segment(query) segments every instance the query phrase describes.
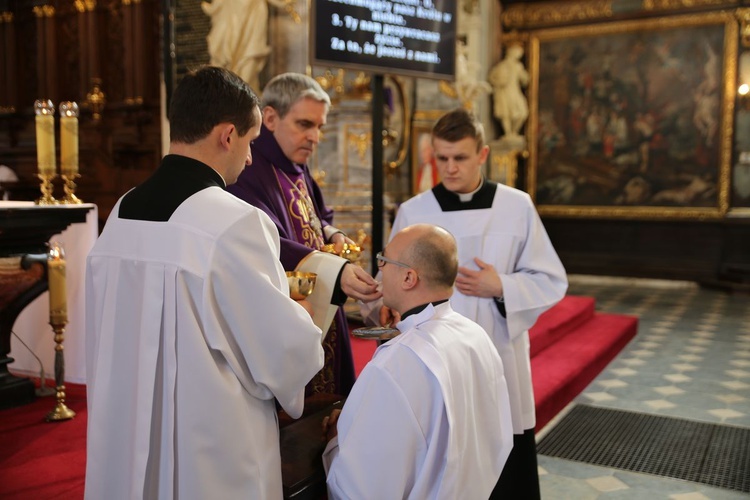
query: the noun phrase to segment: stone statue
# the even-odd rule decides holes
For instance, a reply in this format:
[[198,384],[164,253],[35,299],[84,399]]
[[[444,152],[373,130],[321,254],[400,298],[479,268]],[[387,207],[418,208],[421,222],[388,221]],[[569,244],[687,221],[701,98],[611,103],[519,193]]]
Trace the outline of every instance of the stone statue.
[[491,92],[492,88],[489,83],[478,79],[476,75],[480,67],[478,63],[469,60],[468,53],[468,47],[466,43],[458,40],[457,45],[456,67],[455,74],[456,78],[455,83],[455,87],[458,98],[464,108],[471,110],[473,106],[473,101],[483,95]]
[[204,13],[211,18],[211,28],[207,38],[210,64],[231,70],[245,80],[256,92],[260,92],[259,75],[265,66],[270,50],[268,43],[269,5],[283,8],[287,6],[287,0],[214,0],[210,2],[202,2],[201,7]]
[[494,116],[501,122],[505,136],[521,137],[519,133],[529,114],[528,105],[522,89],[529,83],[529,75],[521,60],[525,49],[519,44],[513,44],[507,48],[505,58],[493,67],[489,74],[489,80],[493,88],[494,106]]

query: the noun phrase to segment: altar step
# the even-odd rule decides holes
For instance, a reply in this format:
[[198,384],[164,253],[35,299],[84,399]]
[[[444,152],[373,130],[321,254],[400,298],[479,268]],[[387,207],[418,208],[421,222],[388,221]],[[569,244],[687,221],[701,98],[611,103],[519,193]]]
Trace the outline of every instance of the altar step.
[[[585,388],[627,344],[636,335],[638,319],[632,316],[599,313],[595,311],[595,299],[591,297],[568,295],[555,306],[542,315],[530,331],[530,344],[532,379],[535,396],[537,430],[541,429]],[[358,375],[372,356],[377,346],[375,341],[351,337],[356,375]]]
[[591,297],[567,295],[562,301],[542,315],[530,331],[531,368],[535,399],[537,432],[543,427],[582,391],[606,367],[637,333],[638,317],[595,312],[595,299]]

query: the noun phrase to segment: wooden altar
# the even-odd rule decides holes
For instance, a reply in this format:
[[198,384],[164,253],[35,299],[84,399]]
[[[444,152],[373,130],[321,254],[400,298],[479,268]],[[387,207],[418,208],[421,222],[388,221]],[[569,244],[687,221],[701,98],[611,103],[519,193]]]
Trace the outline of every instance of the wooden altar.
[[46,254],[49,239],[72,224],[86,221],[86,214],[95,206],[91,204],[50,206],[38,206],[31,202],[0,202],[0,262],[0,284],[0,410],[28,403],[35,399],[34,384],[27,378],[17,377],[9,373],[8,366],[14,359],[9,356],[11,332],[16,319],[24,307],[47,289]]

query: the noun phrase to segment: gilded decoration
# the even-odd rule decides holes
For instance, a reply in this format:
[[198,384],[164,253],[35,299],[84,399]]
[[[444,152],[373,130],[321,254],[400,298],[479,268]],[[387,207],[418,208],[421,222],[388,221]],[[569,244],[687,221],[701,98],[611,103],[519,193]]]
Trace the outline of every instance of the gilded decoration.
[[524,29],[565,24],[575,22],[599,20],[607,19],[613,17],[612,0],[595,0],[580,2],[547,2],[531,4],[514,4],[505,9],[502,14],[503,25],[510,29]]
[[527,188],[542,215],[617,218],[670,218],[697,219],[722,217],[728,212],[735,95],[736,91],[738,22],[732,11],[697,14],[530,31],[529,60],[531,79],[529,90],[530,118],[527,129],[530,148]]
[[738,6],[741,0],[643,0],[640,7],[628,8],[629,4],[620,8],[616,0],[585,0],[570,2],[549,2],[514,4],[507,7],[502,14],[502,21],[504,26],[509,29],[532,29],[590,22],[611,20],[616,16],[625,14],[650,13],[660,13],[665,14],[671,11],[680,11]]

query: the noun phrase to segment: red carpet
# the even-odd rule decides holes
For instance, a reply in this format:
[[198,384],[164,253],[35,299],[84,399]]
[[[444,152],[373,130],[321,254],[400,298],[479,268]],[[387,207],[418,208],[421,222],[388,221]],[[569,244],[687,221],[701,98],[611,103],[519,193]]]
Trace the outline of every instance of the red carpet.
[[[78,414],[74,419],[62,422],[48,423],[43,419],[54,407],[54,396],[37,399],[34,403],[16,408],[0,411],[0,496],[3,500],[54,499],[82,499],[84,486],[86,414],[85,386],[68,383],[66,404]],[[532,361],[532,371],[537,413],[537,429],[540,429],[584,389],[634,336],[637,328],[637,317],[596,313],[594,299],[589,297],[568,296],[540,318],[530,332]],[[356,371],[358,375],[376,350],[376,341],[351,338]]]
[[78,414],[72,420],[46,423],[45,416],[55,407],[55,395],[38,399],[33,403],[20,407],[0,411],[0,498],[5,500],[54,499],[82,499],[84,490],[86,417],[85,385],[66,384],[66,405]]
[[566,296],[561,302],[541,316],[530,332],[531,369],[534,388],[537,425],[537,431],[541,429],[571,401],[603,370],[637,333],[638,318],[633,316],[595,313],[595,298],[578,296]]

